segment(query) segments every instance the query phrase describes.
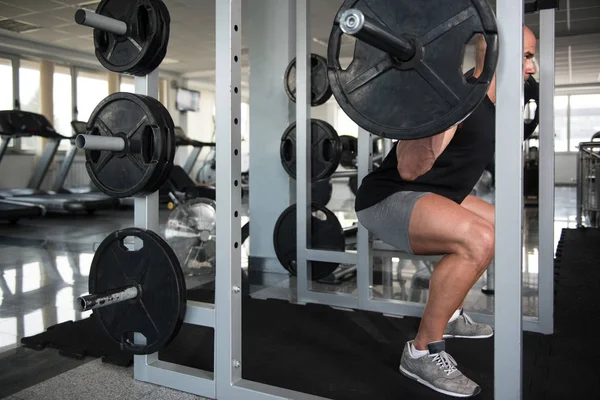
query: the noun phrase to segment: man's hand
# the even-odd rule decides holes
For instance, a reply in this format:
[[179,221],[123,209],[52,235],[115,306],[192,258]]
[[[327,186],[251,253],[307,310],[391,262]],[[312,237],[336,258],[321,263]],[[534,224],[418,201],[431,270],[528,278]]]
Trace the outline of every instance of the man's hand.
[[401,178],[410,181],[414,180],[426,173],[432,168],[439,155],[444,151],[456,132],[457,126],[454,126],[446,131],[431,137],[421,139],[400,141],[396,149],[398,164],[397,168]]

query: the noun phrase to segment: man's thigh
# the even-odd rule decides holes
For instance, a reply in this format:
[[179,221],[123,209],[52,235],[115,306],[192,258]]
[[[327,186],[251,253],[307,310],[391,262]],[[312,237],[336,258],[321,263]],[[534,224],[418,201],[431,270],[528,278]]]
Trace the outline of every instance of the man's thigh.
[[481,217],[490,223],[495,226],[495,207],[491,204],[473,195],[469,195],[461,204],[461,206],[474,213]]

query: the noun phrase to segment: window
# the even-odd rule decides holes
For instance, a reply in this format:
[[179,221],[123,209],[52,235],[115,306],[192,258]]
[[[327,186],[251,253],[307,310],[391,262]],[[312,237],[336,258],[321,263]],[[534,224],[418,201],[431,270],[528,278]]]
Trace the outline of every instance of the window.
[[578,146],[580,142],[590,141],[594,133],[600,131],[600,94],[592,94],[588,95],[570,95],[570,143],[569,147],[570,151],[578,151]]
[[357,124],[349,118],[341,108],[338,108],[337,125],[336,129],[339,135],[348,135],[358,137],[359,128]]
[[135,93],[135,82],[133,77],[125,76],[121,76],[120,88],[120,92]]
[[[25,60],[21,60],[20,64],[19,75],[20,107],[21,110],[41,114],[40,78],[40,70],[39,63]],[[26,150],[37,150],[40,137],[30,137],[28,138],[21,138],[21,149]]]
[[0,92],[0,110],[9,110],[13,109],[13,87],[12,66],[12,62],[10,59],[6,59],[0,58],[0,86],[2,89]]
[[[73,133],[71,125],[72,117],[72,86],[70,69],[65,67],[55,66],[53,78],[53,99],[54,121],[54,127],[56,131],[65,136],[72,136]],[[70,142],[64,139],[60,144],[59,150],[68,150],[70,146]]]
[[555,152],[564,152],[568,151],[568,108],[569,96],[556,96],[554,105],[555,111]]
[[105,73],[79,71],[77,78],[77,111],[78,109],[77,119],[81,121],[88,121],[93,111],[102,100],[108,96],[108,81]]

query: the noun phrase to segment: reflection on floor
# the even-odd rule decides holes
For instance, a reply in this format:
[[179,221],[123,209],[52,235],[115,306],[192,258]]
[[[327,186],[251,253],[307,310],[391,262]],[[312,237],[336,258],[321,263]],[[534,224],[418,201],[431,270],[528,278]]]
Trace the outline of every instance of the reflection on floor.
[[[65,216],[61,217],[50,216],[38,221],[23,221],[16,225],[0,225],[0,334],[0,359],[4,361],[17,358],[25,352],[18,347],[21,337],[34,335],[55,324],[70,320],[77,320],[88,317],[90,312],[78,312],[73,301],[78,295],[87,293],[87,280],[94,249],[113,230],[133,226],[133,211],[117,211],[82,217]],[[427,279],[434,265],[397,258],[386,260],[375,258],[374,269],[387,271],[391,280],[389,285],[375,285],[373,289],[381,297],[425,303],[427,296]],[[526,315],[535,316],[537,312],[537,261],[538,217],[536,208],[526,208],[524,212],[523,302]],[[258,285],[251,285],[251,295],[261,298],[272,297],[294,300],[295,280],[282,272],[265,274]],[[575,189],[568,187],[557,187],[555,203],[555,239],[557,243],[562,228],[575,227]],[[334,197],[327,207],[335,212],[344,227],[356,222],[352,197],[345,183],[335,183]],[[484,278],[469,293],[465,306],[469,309],[492,313],[494,297],[483,294],[480,289],[486,283]],[[122,392],[124,398],[147,398],[168,396],[155,387],[135,389],[128,377],[131,392]],[[18,398],[35,398],[43,393],[61,393],[62,399],[70,398],[66,392],[54,392],[53,385],[49,381],[46,386],[17,393]],[[314,284],[313,290],[356,292],[356,283],[349,282],[341,285]],[[94,360],[76,369],[94,368],[110,375],[116,372]],[[186,278],[189,289],[211,279],[211,274]],[[160,211],[161,233],[170,212]],[[52,350],[39,352],[40,357],[52,357]],[[95,376],[78,372],[68,376]],[[0,368],[0,398],[3,377]],[[91,400],[99,391],[89,391]],[[31,372],[23,369],[23,376]],[[132,374],[130,369],[122,374]],[[72,382],[65,374],[65,381]],[[98,398],[107,396],[98,394]]]

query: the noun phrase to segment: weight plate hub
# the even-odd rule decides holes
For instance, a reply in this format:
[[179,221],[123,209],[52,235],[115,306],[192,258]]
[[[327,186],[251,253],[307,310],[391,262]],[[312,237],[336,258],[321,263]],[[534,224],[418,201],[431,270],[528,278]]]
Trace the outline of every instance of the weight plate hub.
[[[311,54],[310,65],[310,70],[311,86],[310,90],[311,100],[311,104],[313,107],[323,105],[331,98],[332,94],[328,79],[327,64],[327,60],[322,56],[315,54]],[[296,57],[290,63],[285,71],[284,84],[285,90],[290,100],[294,102],[296,101]]]
[[[498,56],[498,43],[497,28],[493,10],[486,0],[444,0],[421,2],[410,0],[346,0],[340,8],[330,35],[328,46],[328,60],[329,80],[333,94],[340,106],[349,117],[364,129],[376,135],[393,139],[414,139],[431,136],[444,131],[467,117],[485,97],[496,68]],[[338,22],[341,14],[348,9],[358,9],[367,17],[386,27],[398,37],[408,38],[417,48],[416,54],[411,60],[404,62],[399,61],[388,54],[357,39],[355,43],[354,56],[347,68],[342,67],[339,60],[343,34]],[[467,82],[463,75],[463,65],[464,47],[474,35],[482,33],[488,45],[483,73],[474,83]]]
[[161,0],[141,0],[133,1],[111,0],[102,0],[96,9],[95,13],[123,21],[129,26],[126,35],[119,35],[103,31],[98,29],[94,29],[94,42],[96,55],[100,63],[108,70],[119,73],[126,73],[138,76],[146,75],[160,65],[165,56],[170,32],[170,16],[167,8]]
[[[312,204],[311,223],[311,249],[337,251],[345,251],[345,238],[343,229],[335,214],[324,206],[313,202]],[[276,223],[273,236],[275,253],[279,261],[285,269],[296,277],[297,272],[296,265],[297,256],[296,237],[297,228],[296,221],[296,203],[286,209],[280,216]],[[333,273],[340,265],[335,263],[312,261],[311,264],[311,274],[310,279],[315,280],[319,280]]]
[[[314,182],[328,178],[333,174],[339,165],[342,152],[342,145],[339,137],[335,129],[329,124],[323,120],[312,119],[311,122],[311,181]],[[282,137],[280,148],[281,164],[291,178],[296,179],[296,123],[294,122],[287,128]]]
[[94,150],[86,150],[86,168],[91,180],[101,191],[110,196],[120,198],[132,196],[141,196],[154,192],[165,183],[172,168],[175,151],[174,125],[168,111],[158,102],[147,96],[125,93],[116,93],[105,98],[94,110],[87,125],[88,132],[92,135],[123,138],[127,144],[122,152]]
[[[184,277],[176,256],[167,243],[157,234],[151,231],[134,228],[128,228],[111,233],[100,245],[93,258],[89,278],[89,293],[101,293],[130,286],[136,286],[141,294],[135,299],[96,309],[94,315],[112,340],[118,343],[125,352],[132,354],[149,354],[154,353],[168,345],[177,334],[184,320],[186,307],[186,290]],[[126,239],[137,239],[144,246],[138,250],[131,250],[126,247]],[[146,338],[146,344],[135,344],[132,339],[135,332],[140,333]]]

